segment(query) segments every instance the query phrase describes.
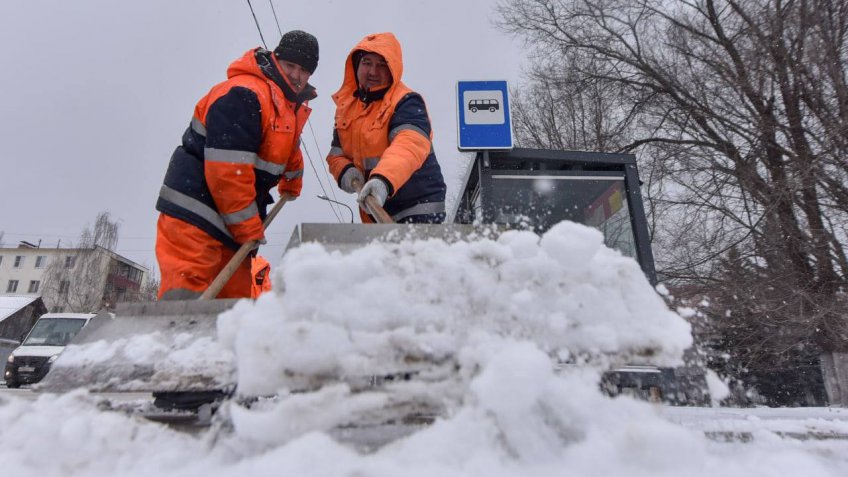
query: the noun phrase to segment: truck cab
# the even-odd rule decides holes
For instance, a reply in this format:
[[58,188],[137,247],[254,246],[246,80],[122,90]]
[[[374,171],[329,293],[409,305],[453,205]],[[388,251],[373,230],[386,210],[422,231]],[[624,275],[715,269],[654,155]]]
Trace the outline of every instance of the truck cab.
[[459,197],[454,222],[461,224],[494,224],[512,228],[526,228],[542,234],[560,221],[569,220],[595,228],[602,232],[607,246],[637,260],[650,283],[655,285],[657,281],[635,156],[631,154],[543,150],[517,148],[510,150],[478,151],[473,163],[466,172],[463,189]]
[[8,388],[16,388],[23,384],[32,384],[41,381],[49,370],[51,365],[76,335],[97,314],[91,313],[49,313],[41,316],[24,339],[21,345],[11,352],[7,359],[4,375],[5,381]]
[[[657,279],[647,220],[644,210],[636,159],[634,154],[546,150],[515,148],[511,150],[486,150],[477,152],[473,163],[466,172],[463,190],[459,197],[454,222],[462,224],[493,224],[510,228],[529,229],[541,235],[563,219],[595,228],[603,234],[605,245],[637,261],[651,285],[657,285]],[[689,349],[684,355],[685,366],[674,368],[661,368],[635,363],[603,373],[602,388],[610,394],[626,394],[676,405],[703,405],[709,402],[704,368],[697,361],[696,353]]]

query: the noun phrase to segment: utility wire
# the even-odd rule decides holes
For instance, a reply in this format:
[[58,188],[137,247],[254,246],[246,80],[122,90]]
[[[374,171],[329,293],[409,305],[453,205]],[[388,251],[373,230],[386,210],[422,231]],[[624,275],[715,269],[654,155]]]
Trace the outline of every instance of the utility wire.
[[[306,154],[308,160],[312,168],[324,196],[328,195],[320,176],[319,175],[307,147],[302,144],[302,149]],[[339,201],[333,201],[327,200],[328,204],[339,222],[342,222],[341,212],[340,208],[333,207],[333,203],[339,204]],[[323,156],[311,123],[311,119],[306,118],[319,156]],[[324,167],[324,173],[334,199],[336,199],[335,190],[332,186],[333,182],[330,178],[327,169]],[[273,1],[269,1],[280,36],[282,37],[282,33],[279,21],[274,8]],[[259,29],[259,25],[257,20],[257,29]],[[248,0],[248,4],[250,5],[250,0]],[[251,12],[253,12],[252,5]],[[254,20],[256,18],[254,13]],[[261,29],[260,34],[261,37]]]
[[278,31],[281,37],[282,37],[283,34],[280,27],[279,21],[278,21],[276,13],[273,2],[272,0],[268,0],[271,7],[274,18],[278,28]]
[[[322,152],[317,140],[317,137],[312,126],[310,119],[308,117],[308,123],[313,139],[316,149],[320,157],[325,157]],[[326,180],[331,185],[335,182],[330,177],[328,168],[323,168]],[[338,201],[338,199],[335,192],[335,188],[331,187],[331,190],[334,200]]]
[[[327,195],[323,182],[318,174],[318,173],[307,148],[303,145],[302,149],[306,154],[309,162],[315,174],[318,181],[320,187],[325,196]],[[338,210],[334,207],[332,203],[328,201],[328,204],[339,222],[342,223],[342,218]]]
[[252,14],[258,31],[264,48],[267,50],[267,45],[265,41],[257,18],[251,3],[250,0],[247,0],[247,4],[249,5],[250,10]]

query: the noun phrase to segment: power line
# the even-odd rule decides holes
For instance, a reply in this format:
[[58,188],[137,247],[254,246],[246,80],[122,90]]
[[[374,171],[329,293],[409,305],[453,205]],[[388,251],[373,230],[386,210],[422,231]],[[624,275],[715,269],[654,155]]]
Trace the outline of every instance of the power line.
[[[30,233],[14,232],[0,231],[4,234],[9,236],[37,237],[42,238],[46,237],[53,238],[63,238],[78,239],[81,234],[71,235],[57,234],[37,233]],[[146,240],[155,238],[155,236],[123,236],[119,235],[120,240]]]
[[[309,126],[317,152],[321,157],[325,157],[322,152],[317,140],[317,137],[312,126],[310,118],[309,117],[307,121]],[[333,184],[334,181],[330,179],[328,168],[324,168],[324,173],[327,180],[328,184]],[[339,201],[335,193],[335,188],[330,188],[334,200]]]
[[[312,168],[321,189],[325,196],[327,196],[327,192],[310,155],[308,150],[309,149],[302,145],[302,149],[306,154],[308,160]],[[311,118],[306,118],[319,156],[323,156],[311,123]],[[342,222],[341,210],[333,207],[333,201],[327,200],[328,204],[339,222]],[[281,37],[283,36],[279,21],[276,14],[272,0],[269,0],[277,27]],[[330,179],[326,167],[324,171],[329,185],[333,183]],[[336,198],[334,189],[330,187],[334,199]],[[257,28],[259,28],[258,21],[257,23]],[[337,200],[335,203],[339,203]],[[253,12],[252,6],[251,11]]]
[[277,17],[273,2],[272,0],[268,0],[271,7],[272,11],[280,36],[282,37],[282,33],[279,22],[277,18]]
[[[323,183],[318,175],[317,171],[308,150],[306,147],[302,147],[302,149],[306,154],[309,162],[315,174],[318,181],[320,187],[325,196],[327,193],[324,187]],[[333,207],[332,203],[328,202],[328,204],[339,222],[341,223],[342,219],[337,209]]]
[[2,231],[4,235],[17,236],[27,236],[31,237],[35,236],[42,237],[70,238],[79,238],[79,234],[75,235],[63,235],[55,234],[33,233],[22,233]]
[[247,4],[249,5],[250,10],[252,14],[258,31],[264,48],[267,50],[267,45],[265,41],[257,18],[251,3],[250,0],[247,0]]

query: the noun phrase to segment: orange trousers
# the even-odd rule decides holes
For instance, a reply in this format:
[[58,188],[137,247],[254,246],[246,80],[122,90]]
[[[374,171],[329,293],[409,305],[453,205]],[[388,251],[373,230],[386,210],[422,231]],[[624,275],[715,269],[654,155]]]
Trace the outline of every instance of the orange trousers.
[[[183,221],[160,213],[157,225],[156,253],[161,275],[159,298],[171,290],[183,290],[200,293],[206,290],[219,273],[233,256],[235,252],[200,229]],[[245,259],[216,298],[251,298],[253,281],[250,265],[250,259]]]

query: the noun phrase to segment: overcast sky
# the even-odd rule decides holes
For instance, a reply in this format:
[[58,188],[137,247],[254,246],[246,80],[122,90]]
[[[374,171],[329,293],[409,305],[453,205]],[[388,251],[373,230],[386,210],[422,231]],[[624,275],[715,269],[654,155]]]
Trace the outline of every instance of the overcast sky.
[[[155,201],[169,159],[191,117],[195,103],[216,83],[224,79],[227,64],[261,42],[246,0],[150,0],[127,2],[104,0],[29,0],[0,2],[0,90],[2,94],[0,121],[0,171],[0,228],[6,248],[25,240],[49,247],[75,240],[84,226],[93,222],[99,212],[108,210],[121,225],[118,252],[139,263],[155,268]],[[268,232],[269,244],[260,252],[276,264],[297,222],[338,222],[327,203],[316,198],[322,192],[313,164],[328,195],[354,202],[327,180],[324,157],[330,144],[334,106],[330,97],[341,85],[344,59],[356,42],[368,33],[390,31],[396,34],[404,50],[404,82],[424,96],[434,127],[436,153],[448,183],[449,196],[456,193],[468,157],[456,151],[456,80],[506,79],[513,85],[520,80],[522,43],[493,27],[495,0],[384,0],[285,2],[273,2],[282,32],[301,28],[317,36],[320,44],[320,63],[311,80],[320,95],[311,105],[314,111],[302,139],[310,157],[305,157],[305,185],[301,198],[285,207]],[[280,35],[268,0],[252,0],[266,43],[272,49]],[[342,209],[343,220],[348,221],[351,214]]]

